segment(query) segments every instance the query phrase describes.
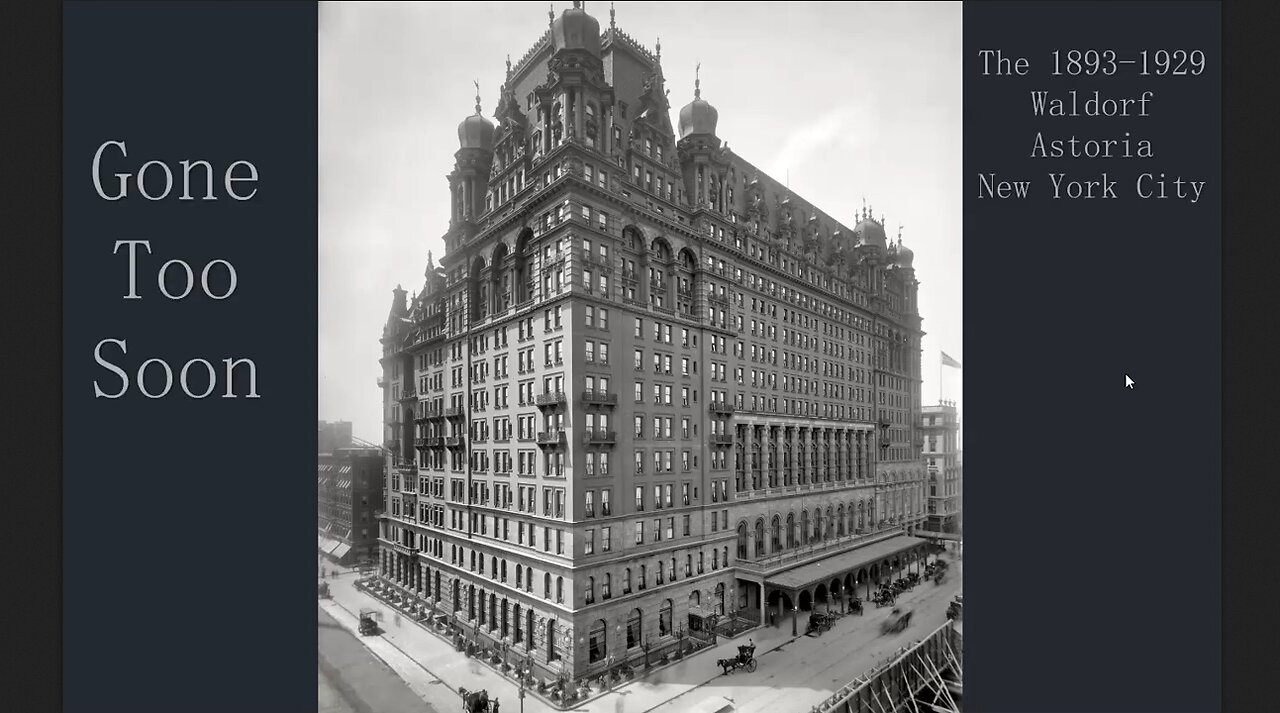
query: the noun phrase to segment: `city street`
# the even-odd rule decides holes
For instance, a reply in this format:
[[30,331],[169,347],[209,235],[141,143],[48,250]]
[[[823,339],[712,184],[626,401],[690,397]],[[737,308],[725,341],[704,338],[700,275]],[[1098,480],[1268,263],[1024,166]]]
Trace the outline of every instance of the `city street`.
[[[798,619],[799,638],[792,638],[790,620],[779,621],[779,626],[755,630],[649,675],[645,680],[629,683],[606,695],[574,707],[578,713],[636,713],[685,711],[709,701],[730,702],[736,711],[807,710],[873,666],[888,660],[902,647],[918,640],[944,623],[947,605],[961,587],[962,562],[949,552],[952,568],[941,586],[926,581],[898,599],[898,606],[914,610],[911,624],[903,633],[880,637],[879,625],[891,611],[865,602],[865,614],[844,616],[822,637],[803,636],[808,613],[801,612]],[[353,587],[358,575],[352,572],[329,579],[334,599],[321,601],[321,607],[349,632],[356,632],[358,613],[362,608],[382,611],[383,634],[359,640],[408,684],[409,688],[438,711],[451,711],[459,706],[458,688],[486,689],[501,702],[501,710],[512,713],[520,710],[516,686],[484,665],[458,654],[452,646],[401,616],[397,625],[396,612]],[[755,674],[740,670],[725,676],[716,665],[716,659],[736,656],[738,647],[750,638],[755,640],[759,665]],[[556,710],[529,694],[523,708],[531,713]]]
[[318,624],[319,664],[319,713],[435,713],[436,709],[424,705],[420,697],[408,688],[400,677],[377,658],[350,632],[344,629],[327,613],[320,611]]

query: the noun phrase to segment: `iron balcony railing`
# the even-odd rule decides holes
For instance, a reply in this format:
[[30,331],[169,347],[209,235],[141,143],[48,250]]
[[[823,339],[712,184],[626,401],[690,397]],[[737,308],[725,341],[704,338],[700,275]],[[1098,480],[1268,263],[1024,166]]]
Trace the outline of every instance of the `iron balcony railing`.
[[562,392],[557,392],[553,393],[546,393],[537,395],[535,401],[537,406],[552,406],[562,404],[566,402],[566,395]]
[[616,394],[598,390],[585,390],[582,395],[582,402],[590,404],[616,405],[618,398]]

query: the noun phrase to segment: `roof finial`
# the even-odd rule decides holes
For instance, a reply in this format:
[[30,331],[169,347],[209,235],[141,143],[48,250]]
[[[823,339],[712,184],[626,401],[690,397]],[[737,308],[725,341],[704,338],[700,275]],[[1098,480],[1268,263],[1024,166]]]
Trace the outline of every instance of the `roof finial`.
[[695,69],[695,100],[700,99],[700,62],[697,62]]
[[615,11],[613,1],[610,4],[610,29],[616,29]]
[[506,57],[506,75],[508,80],[512,77],[512,62],[509,53]]
[[427,266],[429,270],[434,268],[433,256],[432,251],[429,250],[428,257],[428,262]]
[[898,243],[900,247],[902,243],[902,235],[903,225],[900,224],[898,227]]
[[867,207],[865,195],[862,195],[862,204],[861,219],[865,220],[867,212]]
[[661,42],[660,35],[657,39],[655,47],[656,53],[656,58],[660,63],[661,55]]
[[477,80],[473,80],[476,90],[476,98],[475,96],[476,103],[475,108],[477,116],[482,114],[481,104],[480,88]]
[[554,3],[550,4],[549,5],[548,17],[549,19],[549,27],[554,25]]

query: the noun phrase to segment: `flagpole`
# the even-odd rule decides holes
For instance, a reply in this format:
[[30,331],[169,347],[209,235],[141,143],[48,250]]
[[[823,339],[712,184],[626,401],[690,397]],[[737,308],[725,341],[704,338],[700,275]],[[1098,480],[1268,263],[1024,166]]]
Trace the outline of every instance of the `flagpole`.
[[944,402],[943,389],[943,378],[945,366],[942,359],[942,353],[940,350],[939,367],[939,402],[940,406]]

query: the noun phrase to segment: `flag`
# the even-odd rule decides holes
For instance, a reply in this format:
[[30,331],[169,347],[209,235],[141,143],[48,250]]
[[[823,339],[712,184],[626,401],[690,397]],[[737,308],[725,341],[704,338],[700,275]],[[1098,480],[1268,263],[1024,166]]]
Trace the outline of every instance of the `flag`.
[[961,363],[951,357],[944,352],[941,352],[941,361],[943,366],[953,367],[958,369],[961,368]]

